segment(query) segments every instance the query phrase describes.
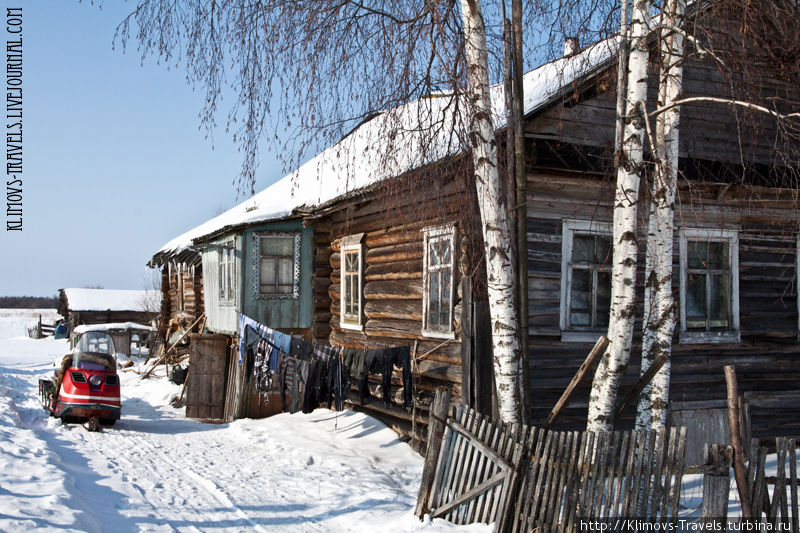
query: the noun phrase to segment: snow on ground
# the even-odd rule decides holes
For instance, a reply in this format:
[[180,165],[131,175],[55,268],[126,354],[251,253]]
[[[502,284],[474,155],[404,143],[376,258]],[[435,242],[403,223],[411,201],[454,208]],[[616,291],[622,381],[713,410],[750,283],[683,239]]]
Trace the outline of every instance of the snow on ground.
[[122,419],[115,426],[93,434],[77,424],[64,425],[46,414],[38,400],[38,379],[51,376],[56,364],[69,349],[66,340],[25,338],[25,326],[37,320],[39,311],[0,310],[0,531],[187,531],[397,532],[492,531],[489,525],[457,527],[439,519],[421,522],[412,514],[424,461],[392,431],[372,417],[351,411],[337,413],[322,409],[309,414],[284,414],[261,420],[239,420],[229,424],[203,424],[183,418],[183,409],[173,409],[168,403],[181,389],[161,376],[142,381],[137,373],[120,371],[123,398]]

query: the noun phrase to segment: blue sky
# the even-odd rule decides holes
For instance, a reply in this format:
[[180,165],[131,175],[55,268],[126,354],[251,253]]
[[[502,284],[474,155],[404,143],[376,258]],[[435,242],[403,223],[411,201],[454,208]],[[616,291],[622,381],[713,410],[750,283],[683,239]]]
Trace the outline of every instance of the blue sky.
[[[144,263],[167,241],[239,202],[233,182],[241,166],[241,156],[224,130],[227,102],[223,102],[213,143],[198,126],[202,95],[191,90],[181,69],[169,69],[150,59],[142,65],[134,45],[125,53],[112,47],[114,29],[135,4],[119,1],[106,1],[102,8],[73,0],[29,0],[17,3],[3,2],[3,7],[23,7],[23,166],[23,232],[7,232],[2,223],[0,295],[54,295],[59,288],[91,286],[119,289],[143,288],[148,270]],[[271,153],[263,153],[256,188],[258,192],[285,174]],[[0,34],[6,39],[4,19]],[[5,217],[5,199],[0,206]]]

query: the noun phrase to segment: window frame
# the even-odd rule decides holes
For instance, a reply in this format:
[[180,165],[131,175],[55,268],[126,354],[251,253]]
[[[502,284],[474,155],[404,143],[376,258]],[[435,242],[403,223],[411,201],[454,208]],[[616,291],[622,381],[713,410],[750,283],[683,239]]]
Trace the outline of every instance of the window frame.
[[[680,324],[679,343],[684,344],[702,344],[733,343],[740,342],[741,336],[739,310],[739,229],[711,228],[681,228],[679,236],[680,288]],[[728,261],[730,272],[730,320],[731,326],[728,330],[720,331],[687,331],[687,314],[686,310],[687,300],[688,274],[688,243],[689,241],[704,240],[708,242],[728,242]]]
[[[576,327],[571,325],[569,318],[571,309],[572,265],[573,243],[575,233],[582,235],[590,235],[607,236],[612,242],[613,230],[611,222],[587,220],[574,220],[568,219],[562,221],[562,246],[560,300],[560,313],[559,322],[562,342],[595,342],[608,328],[596,328]],[[610,274],[612,266],[609,261],[608,271]],[[593,291],[592,298],[596,300],[596,295]]]
[[[423,336],[435,338],[450,339],[455,339],[454,312],[456,279],[455,262],[457,249],[456,244],[456,224],[451,224],[427,227],[422,230],[424,234],[423,265],[423,293],[422,312],[423,316],[421,332]],[[448,296],[448,309],[449,319],[446,330],[442,329],[431,329],[428,324],[429,294],[429,276],[431,272],[429,262],[429,246],[432,240],[442,240],[449,239],[451,247],[450,264],[437,266],[434,271],[442,271],[449,268],[451,275],[450,292]]]
[[[216,245],[218,257],[217,278],[217,294],[220,306],[227,307],[231,307],[236,305],[237,295],[236,256],[235,241],[229,241]],[[228,278],[228,295],[224,294],[223,289],[223,279]],[[228,261],[222,260],[227,257]],[[223,275],[227,272],[227,275]]]
[[[340,319],[339,324],[341,328],[363,331],[364,313],[363,277],[364,247],[362,242],[364,234],[360,233],[343,237],[340,242]],[[345,278],[348,274],[346,273],[345,264],[346,256],[351,252],[356,252],[358,269],[356,273],[358,284],[358,315],[348,315],[345,313],[346,303]]]
[[[262,231],[253,233],[252,255],[253,291],[253,297],[258,300],[293,299],[299,299],[301,247],[301,236],[300,232],[281,231]],[[261,292],[261,244],[262,238],[293,238],[293,289],[291,293],[265,293]],[[263,257],[286,257],[269,255]]]

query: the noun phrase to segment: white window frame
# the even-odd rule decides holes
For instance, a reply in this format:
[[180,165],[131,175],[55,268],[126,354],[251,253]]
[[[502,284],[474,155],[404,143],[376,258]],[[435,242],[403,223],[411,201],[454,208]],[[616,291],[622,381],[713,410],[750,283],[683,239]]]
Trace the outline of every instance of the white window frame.
[[[739,231],[735,229],[705,228],[681,228],[679,237],[680,259],[680,329],[679,342],[683,344],[700,344],[731,343],[740,342],[739,299]],[[729,263],[731,284],[730,291],[730,317],[731,329],[723,331],[687,331],[687,315],[686,311],[688,276],[688,240],[705,240],[715,242],[728,242]]]
[[[235,248],[233,240],[228,242],[217,245],[218,261],[218,265],[217,270],[218,274],[217,287],[217,293],[220,305],[227,307],[236,306],[236,267]],[[228,284],[228,294],[224,294],[224,285],[223,278],[227,278]],[[228,261],[222,261],[227,255]]]
[[[453,325],[454,319],[455,280],[456,234],[455,224],[443,225],[423,228],[424,236],[423,281],[423,316],[422,335],[427,337],[447,339],[455,339],[455,333]],[[435,270],[445,270],[449,268],[451,272],[450,294],[448,296],[448,311],[450,318],[446,330],[429,328],[428,323],[429,293],[429,277],[430,269],[428,252],[430,241],[435,240],[441,240],[449,238],[451,246],[451,259],[449,265],[441,265]]]
[[[257,299],[299,299],[299,293],[300,265],[301,243],[301,236],[299,232],[264,231],[266,232],[255,232],[253,235],[253,263],[252,267],[253,275],[253,296]],[[265,293],[261,292],[261,238],[293,238],[294,245],[293,252],[293,291],[290,293]]]
[[[340,327],[344,329],[363,330],[364,305],[363,288],[363,265],[364,261],[363,244],[362,242],[364,234],[360,233],[341,238],[340,248]],[[345,259],[347,254],[355,251],[358,255],[357,263],[358,265],[358,271],[357,275],[358,281],[358,316],[347,316],[345,313],[345,299],[346,295],[345,286],[346,286],[345,279],[346,274],[345,269]]]
[[598,340],[599,336],[605,334],[606,328],[590,329],[576,329],[571,326],[569,320],[571,305],[572,270],[571,266],[573,247],[573,238],[575,233],[613,237],[612,224],[608,222],[585,220],[563,220],[562,227],[562,257],[560,311],[561,342],[594,342]]

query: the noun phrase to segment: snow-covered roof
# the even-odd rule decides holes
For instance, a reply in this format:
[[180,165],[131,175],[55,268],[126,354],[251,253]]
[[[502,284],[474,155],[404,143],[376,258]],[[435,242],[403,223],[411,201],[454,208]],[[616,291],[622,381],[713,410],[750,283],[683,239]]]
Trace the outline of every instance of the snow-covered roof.
[[76,311],[145,311],[145,302],[161,302],[161,293],[157,290],[118,290],[75,288],[67,288],[62,290],[66,298],[69,310]]
[[76,334],[82,334],[89,331],[141,331],[154,332],[158,330],[154,327],[131,322],[124,322],[122,323],[112,323],[88,325],[79,325],[72,331]]
[[[442,95],[417,100],[383,113],[364,123],[347,136],[280,180],[249,199],[166,243],[154,256],[150,263],[152,267],[161,262],[158,258],[175,255],[189,248],[195,240],[240,226],[284,218],[298,212],[320,206],[377,183],[461,152],[463,144],[456,139],[456,120],[466,121],[451,98]],[[576,55],[557,59],[525,74],[523,78],[524,94],[524,114],[527,115],[548,104],[573,82],[599,71],[615,53],[617,41],[610,39],[591,46]],[[505,126],[503,86],[497,85],[490,88],[495,126],[498,130]],[[390,150],[392,164],[387,164],[387,154]],[[435,134],[431,137],[430,126],[434,127]]]

